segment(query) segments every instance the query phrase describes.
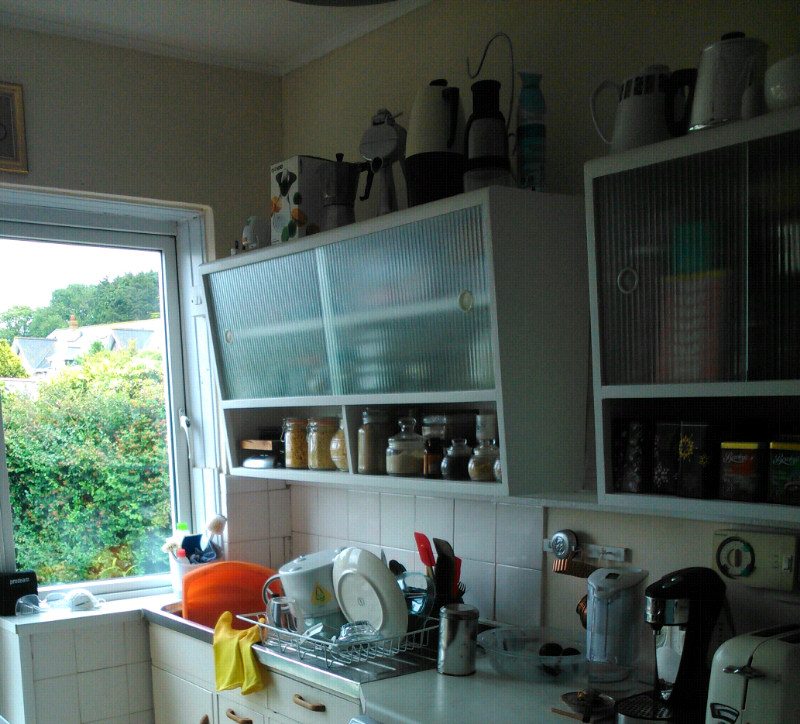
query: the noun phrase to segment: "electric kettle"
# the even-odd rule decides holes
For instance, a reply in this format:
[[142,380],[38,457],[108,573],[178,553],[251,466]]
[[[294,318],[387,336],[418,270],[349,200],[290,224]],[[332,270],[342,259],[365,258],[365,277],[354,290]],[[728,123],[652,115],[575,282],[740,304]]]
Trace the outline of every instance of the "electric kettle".
[[757,115],[763,112],[764,99],[763,88],[768,46],[762,41],[756,38],[745,37],[743,32],[724,34],[720,41],[711,44],[702,51],[699,62],[697,82],[688,130],[693,131]]
[[463,192],[464,157],[462,153],[465,121],[459,90],[455,87],[448,87],[446,79],[436,79],[418,93],[411,111],[406,141],[406,156],[405,169],[409,207],[444,198]]

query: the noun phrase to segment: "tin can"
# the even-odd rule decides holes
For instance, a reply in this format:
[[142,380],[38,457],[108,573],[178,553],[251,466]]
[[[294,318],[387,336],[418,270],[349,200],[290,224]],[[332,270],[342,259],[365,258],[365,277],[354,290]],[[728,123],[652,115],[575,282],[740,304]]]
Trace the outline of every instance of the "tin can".
[[800,443],[786,442],[771,442],[770,447],[770,459],[767,502],[793,505],[800,505]]
[[757,442],[721,442],[720,447],[720,483],[719,498],[727,500],[744,501],[751,502],[764,500],[766,492],[766,444]]
[[454,603],[440,607],[440,620],[437,669],[438,673],[456,676],[465,676],[475,673],[475,667],[477,644],[477,629],[479,614],[478,608],[465,604]]

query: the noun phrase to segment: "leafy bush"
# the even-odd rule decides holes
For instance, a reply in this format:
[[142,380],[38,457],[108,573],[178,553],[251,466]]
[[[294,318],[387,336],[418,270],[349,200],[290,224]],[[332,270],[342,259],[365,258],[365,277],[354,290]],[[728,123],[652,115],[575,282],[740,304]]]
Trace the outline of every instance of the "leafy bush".
[[101,351],[83,357],[81,366],[66,369],[51,381],[41,385],[35,399],[21,393],[2,392],[2,398],[17,565],[35,569],[41,583],[69,582],[162,572],[168,567],[160,546],[171,531],[169,478],[162,360],[159,353],[126,351],[114,352]]

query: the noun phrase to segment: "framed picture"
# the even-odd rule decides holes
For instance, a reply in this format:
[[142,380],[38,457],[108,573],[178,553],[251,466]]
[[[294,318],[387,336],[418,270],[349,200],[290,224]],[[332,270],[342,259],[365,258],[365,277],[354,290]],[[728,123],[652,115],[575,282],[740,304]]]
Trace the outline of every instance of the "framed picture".
[[0,171],[27,173],[28,168],[24,121],[22,85],[0,82]]

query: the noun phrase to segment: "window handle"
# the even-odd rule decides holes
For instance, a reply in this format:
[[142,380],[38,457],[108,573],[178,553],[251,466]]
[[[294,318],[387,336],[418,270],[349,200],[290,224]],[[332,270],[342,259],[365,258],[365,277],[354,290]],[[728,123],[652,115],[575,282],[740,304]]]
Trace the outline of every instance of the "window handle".
[[179,411],[179,416],[180,426],[183,430],[185,434],[187,443],[188,455],[190,468],[193,464],[194,457],[193,452],[192,438],[190,429],[191,425],[191,421],[185,413],[185,411],[182,407]]

